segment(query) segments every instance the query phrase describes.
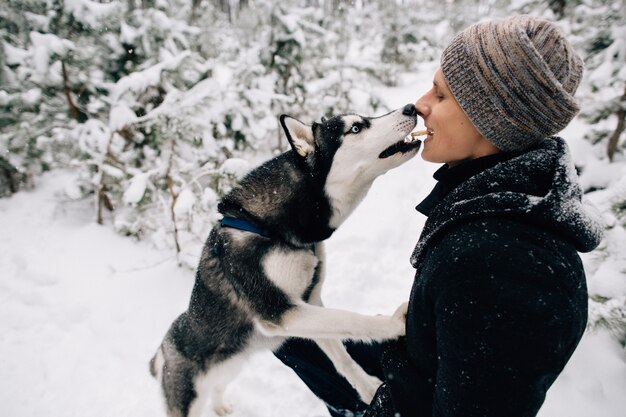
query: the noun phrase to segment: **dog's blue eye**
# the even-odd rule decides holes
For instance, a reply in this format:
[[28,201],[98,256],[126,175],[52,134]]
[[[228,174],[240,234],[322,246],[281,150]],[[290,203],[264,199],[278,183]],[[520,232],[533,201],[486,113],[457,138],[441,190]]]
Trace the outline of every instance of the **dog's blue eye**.
[[353,134],[359,133],[361,129],[360,128],[358,125],[353,125],[351,129],[351,133],[355,133]]

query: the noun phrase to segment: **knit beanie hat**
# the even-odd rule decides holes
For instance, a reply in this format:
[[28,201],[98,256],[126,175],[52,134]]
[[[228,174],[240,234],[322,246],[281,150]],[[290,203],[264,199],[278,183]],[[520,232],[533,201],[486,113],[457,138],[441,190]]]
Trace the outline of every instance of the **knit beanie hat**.
[[583,61],[557,27],[548,20],[526,15],[509,17],[498,21],[483,22],[471,26],[456,36],[446,48],[441,56],[441,68],[449,88],[463,110],[481,134],[502,151],[518,151],[526,148],[546,137],[554,135],[563,129],[579,111],[579,106],[573,96],[582,77]]

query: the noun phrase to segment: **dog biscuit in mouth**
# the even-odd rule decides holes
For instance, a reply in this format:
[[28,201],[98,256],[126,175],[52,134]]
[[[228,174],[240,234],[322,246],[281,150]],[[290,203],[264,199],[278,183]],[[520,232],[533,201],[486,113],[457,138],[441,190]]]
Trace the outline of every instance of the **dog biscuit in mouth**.
[[428,134],[430,132],[427,130],[419,130],[417,131],[412,132],[409,134],[413,137],[411,138],[415,138],[419,136],[423,136]]

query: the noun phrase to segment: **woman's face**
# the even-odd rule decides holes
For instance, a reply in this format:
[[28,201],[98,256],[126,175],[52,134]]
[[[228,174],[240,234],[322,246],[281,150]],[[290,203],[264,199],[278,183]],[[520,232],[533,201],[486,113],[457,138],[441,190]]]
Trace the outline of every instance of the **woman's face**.
[[448,88],[441,69],[438,69],[434,76],[433,87],[416,102],[417,111],[422,117],[429,132],[428,136],[423,142],[422,158],[427,161],[437,163],[446,163],[451,166],[467,160],[500,152],[497,148],[483,137],[469,120]]

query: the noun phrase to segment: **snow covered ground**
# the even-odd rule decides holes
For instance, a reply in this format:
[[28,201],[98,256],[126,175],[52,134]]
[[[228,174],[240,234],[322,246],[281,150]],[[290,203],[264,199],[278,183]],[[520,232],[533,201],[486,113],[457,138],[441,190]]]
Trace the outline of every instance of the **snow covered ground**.
[[[37,188],[0,201],[0,363],[0,415],[26,417],[155,417],[164,415],[157,393],[157,385],[148,372],[148,362],[172,320],[186,307],[193,280],[193,271],[177,267],[172,251],[158,250],[149,245],[116,235],[110,227],[94,224],[91,201],[71,201],[62,193],[71,176],[69,172],[54,172],[39,178]],[[424,162],[418,157],[377,181],[365,201],[345,224],[328,242],[328,276],[324,296],[327,305],[368,313],[390,313],[406,298],[414,275],[408,259],[424,220],[413,208],[434,184],[431,174],[437,167]],[[601,332],[586,335],[565,371],[554,385],[541,412],[540,417],[626,417],[626,363],[624,351],[608,334]],[[233,417],[314,417],[327,415],[324,407],[293,374],[268,352],[254,357],[225,395],[236,405]],[[416,87],[389,89],[385,93],[392,106],[397,107],[413,100],[431,81],[406,79]]]

